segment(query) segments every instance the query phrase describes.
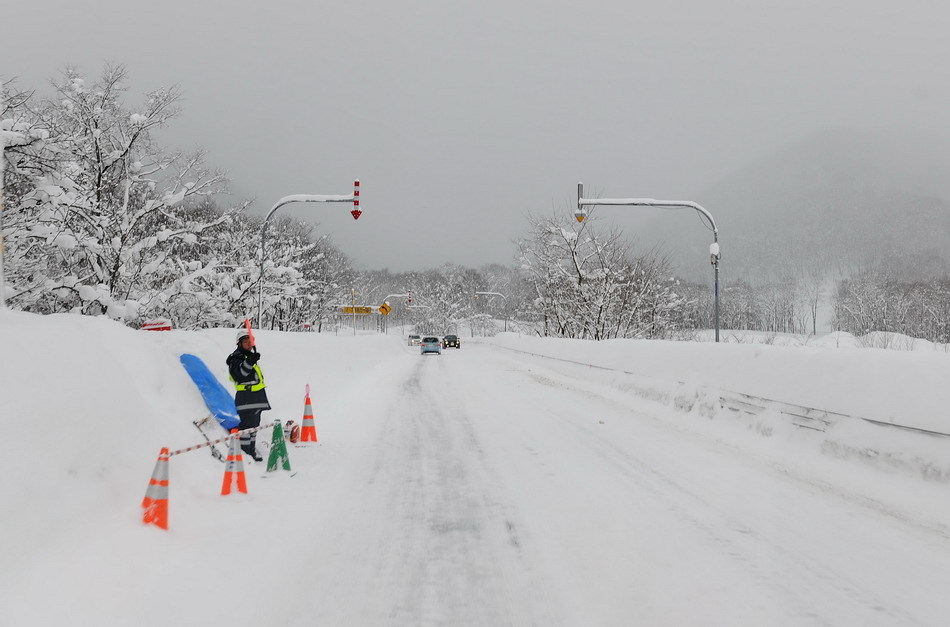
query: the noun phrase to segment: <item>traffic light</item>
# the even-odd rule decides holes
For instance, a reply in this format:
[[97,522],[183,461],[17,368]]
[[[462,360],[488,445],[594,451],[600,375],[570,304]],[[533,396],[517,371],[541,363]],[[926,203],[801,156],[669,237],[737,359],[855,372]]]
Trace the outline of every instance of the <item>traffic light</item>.
[[411,289],[408,293],[407,303],[411,305],[412,303],[412,296]]
[[354,181],[353,208],[350,214],[353,216],[354,220],[358,220],[362,212],[360,209],[360,190],[359,186],[360,184],[359,180]]

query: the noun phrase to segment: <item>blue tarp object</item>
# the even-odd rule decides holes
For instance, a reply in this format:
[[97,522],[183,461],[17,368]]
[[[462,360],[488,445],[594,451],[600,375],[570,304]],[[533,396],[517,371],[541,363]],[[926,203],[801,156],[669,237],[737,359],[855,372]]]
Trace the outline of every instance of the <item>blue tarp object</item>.
[[207,407],[212,414],[225,429],[229,430],[238,427],[240,419],[235,406],[233,394],[219,382],[203,361],[197,356],[190,354],[182,354],[179,359],[200,392]]

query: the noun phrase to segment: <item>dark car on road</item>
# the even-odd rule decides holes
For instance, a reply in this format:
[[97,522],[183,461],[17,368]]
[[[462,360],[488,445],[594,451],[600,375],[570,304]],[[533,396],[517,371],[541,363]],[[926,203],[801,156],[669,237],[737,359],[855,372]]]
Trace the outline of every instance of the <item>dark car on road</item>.
[[455,335],[446,335],[443,340],[443,344],[444,348],[460,348],[460,339]]

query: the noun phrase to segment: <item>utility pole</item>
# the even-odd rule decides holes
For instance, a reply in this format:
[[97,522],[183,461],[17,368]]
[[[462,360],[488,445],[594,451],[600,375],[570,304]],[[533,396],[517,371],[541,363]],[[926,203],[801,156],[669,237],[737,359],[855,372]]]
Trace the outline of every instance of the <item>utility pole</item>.
[[359,207],[360,203],[360,180],[355,180],[353,194],[347,195],[292,195],[281,198],[270,210],[265,217],[261,227],[261,253],[259,287],[258,317],[257,322],[258,328],[262,328],[263,288],[265,265],[265,244],[267,223],[276,210],[287,204],[297,202],[352,202],[354,207],[350,212],[354,220],[358,220],[362,212]]
[[577,183],[577,210],[574,215],[578,222],[583,222],[587,215],[587,207],[598,205],[623,205],[639,207],[686,207],[696,210],[706,218],[713,233],[713,243],[709,245],[709,261],[712,265],[715,275],[715,299],[716,341],[719,342],[719,231],[716,227],[716,222],[710,213],[697,203],[687,200],[656,200],[652,198],[584,198],[584,183]]
[[[507,305],[507,298],[505,295],[498,292],[484,291],[476,291],[474,295],[482,295],[499,296],[503,298]],[[507,331],[508,314],[506,310],[505,317],[505,325],[504,329],[506,333]]]
[[[5,292],[4,258],[5,250],[3,228],[3,213],[4,191],[5,141],[5,134],[0,126],[0,310],[6,309]],[[3,90],[3,82],[0,80],[0,122],[5,109]]]
[[584,198],[583,183],[579,182],[577,186],[577,210],[574,215],[578,222],[582,222],[587,216],[586,206],[607,205],[622,206],[684,207],[694,209],[706,218],[713,233],[714,240],[709,249],[710,255],[710,262],[714,269],[714,295],[715,341],[720,342],[719,287],[719,270],[720,250],[718,242],[718,230],[712,215],[704,208],[697,203],[690,201],[670,201],[645,198],[612,199],[606,198],[590,199]]

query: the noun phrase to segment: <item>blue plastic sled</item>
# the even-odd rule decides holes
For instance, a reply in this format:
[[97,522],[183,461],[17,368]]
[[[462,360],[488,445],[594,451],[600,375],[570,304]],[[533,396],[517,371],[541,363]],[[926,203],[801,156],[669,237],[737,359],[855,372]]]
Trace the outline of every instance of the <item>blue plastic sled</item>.
[[240,419],[236,409],[232,393],[222,385],[199,357],[189,354],[181,354],[180,359],[183,366],[199,390],[208,409],[221,425],[227,430],[239,427]]

